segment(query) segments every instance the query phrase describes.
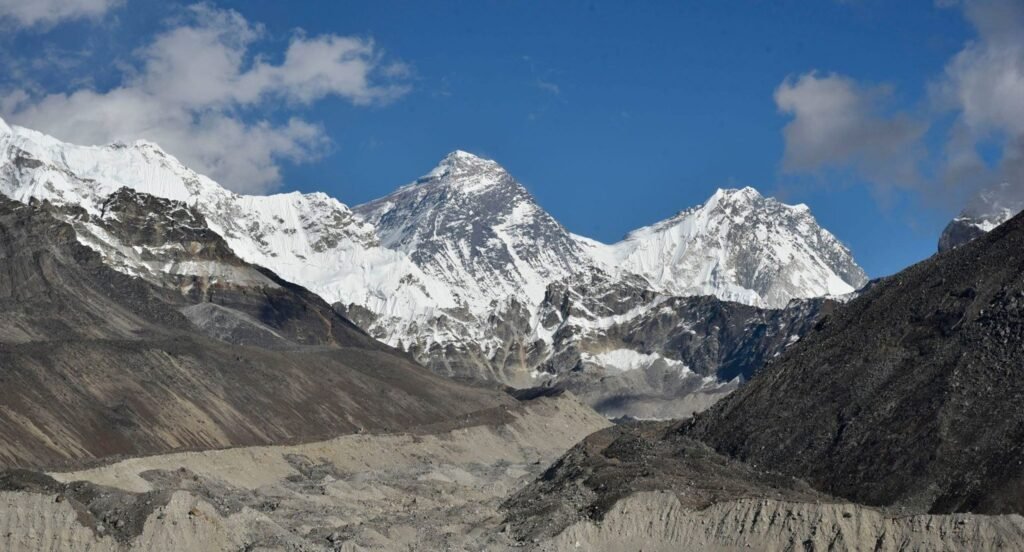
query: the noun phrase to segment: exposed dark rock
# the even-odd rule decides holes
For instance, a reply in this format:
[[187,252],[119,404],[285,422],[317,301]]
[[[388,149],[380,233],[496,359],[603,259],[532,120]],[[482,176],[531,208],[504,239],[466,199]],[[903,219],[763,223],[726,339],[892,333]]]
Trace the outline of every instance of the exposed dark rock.
[[859,298],[822,320],[799,344],[784,353],[747,386],[680,430],[686,436],[701,439],[721,452],[759,466],[803,478],[822,491],[870,505],[897,506],[918,512],[1024,513],[1024,297],[1024,218],[1019,216],[977,239],[877,282]]
[[964,244],[981,236],[985,235],[986,231],[971,221],[960,218],[956,218],[949,223],[944,229],[940,237],[938,245],[938,251],[943,252]]
[[700,510],[719,502],[747,498],[805,501],[832,501],[829,497],[815,491],[802,481],[789,477],[768,473],[721,455],[699,442],[687,439],[666,439],[665,434],[673,425],[667,422],[642,422],[615,426],[590,435],[550,467],[533,483],[512,496],[503,506],[510,532],[519,540],[550,537],[580,519],[601,520],[613,505],[621,499],[638,492],[661,491],[674,493],[684,507]]
[[941,235],[938,246],[939,252],[943,252],[966,243],[979,237],[1008,220],[1024,209],[1024,189],[1017,183],[1003,182],[980,190],[953,220],[946,226]]
[[11,470],[0,473],[0,491],[16,491],[55,495],[57,502],[68,502],[75,511],[77,520],[84,527],[91,528],[98,534],[112,534],[119,542],[127,544],[142,532],[147,520],[154,512],[167,505],[171,497],[172,491],[161,490],[143,493],[131,493],[83,481],[61,483],[44,474],[27,470]]
[[[763,309],[710,297],[666,297],[649,289],[641,279],[625,280],[596,271],[589,275],[549,285],[540,313],[545,327],[551,334],[551,343],[534,343],[531,356],[542,376],[537,383],[568,389],[606,415],[664,418],[681,418],[706,407],[755,374],[769,360],[800,339],[814,323],[820,313],[832,310],[837,302],[821,299],[792,302],[787,309]],[[645,357],[643,361],[627,370],[610,365],[600,354],[609,351],[632,351]]]

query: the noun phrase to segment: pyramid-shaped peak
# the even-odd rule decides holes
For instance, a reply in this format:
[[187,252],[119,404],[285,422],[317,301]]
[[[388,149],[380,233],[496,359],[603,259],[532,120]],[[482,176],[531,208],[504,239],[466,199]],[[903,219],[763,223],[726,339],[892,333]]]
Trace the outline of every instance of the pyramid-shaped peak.
[[465,185],[474,188],[486,183],[492,184],[507,180],[507,171],[496,162],[476,155],[463,150],[455,150],[444,157],[436,167],[424,176],[417,180],[417,184],[422,184],[439,181],[449,184]]
[[490,171],[504,171],[504,169],[495,161],[474,154],[463,150],[455,150],[445,156],[431,174],[455,172],[460,174],[469,172]]
[[[732,210],[737,209],[741,210],[770,208],[775,209],[785,209],[797,213],[809,213],[809,207],[803,203],[793,205],[784,203],[773,197],[764,196],[754,188],[748,186],[741,188],[720,188],[701,206],[690,210],[705,210],[723,207]],[[690,211],[684,211],[682,214]]]
[[448,161],[483,162],[493,162],[493,161],[482,157],[461,149],[457,149],[446,155],[444,159]]

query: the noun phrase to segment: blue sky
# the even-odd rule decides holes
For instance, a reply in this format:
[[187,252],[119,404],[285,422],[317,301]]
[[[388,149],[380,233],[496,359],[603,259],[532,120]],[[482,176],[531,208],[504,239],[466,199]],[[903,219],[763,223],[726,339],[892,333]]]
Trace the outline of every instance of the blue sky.
[[718,187],[751,186],[789,202],[806,202],[822,224],[846,243],[871,276],[887,275],[933,253],[941,229],[972,190],[1002,176],[999,168],[1022,129],[1007,123],[990,98],[973,99],[971,85],[1002,70],[990,54],[1014,48],[1013,31],[986,22],[1015,21],[1017,2],[889,1],[555,2],[282,2],[263,0],[175,3],[146,0],[81,0],[81,9],[41,7],[34,13],[1,2],[0,112],[6,119],[82,143],[147,137],[233,188],[246,191],[323,190],[352,205],[376,198],[428,171],[447,151],[463,149],[496,159],[524,183],[544,207],[571,230],[607,242],[704,200]]

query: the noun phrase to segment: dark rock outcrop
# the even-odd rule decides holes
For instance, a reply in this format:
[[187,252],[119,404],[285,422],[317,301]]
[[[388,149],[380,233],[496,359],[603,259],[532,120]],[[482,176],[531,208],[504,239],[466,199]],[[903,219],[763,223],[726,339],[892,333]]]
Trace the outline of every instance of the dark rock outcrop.
[[1024,208],[1024,191],[1019,185],[1003,182],[983,189],[976,194],[960,212],[944,229],[940,237],[938,247],[939,253],[952,249],[984,235],[992,229],[1012,218]]
[[986,234],[986,231],[974,221],[962,217],[958,217],[948,223],[940,236],[938,247],[939,252],[947,251],[971,241]]
[[1024,217],[1018,216],[979,238],[880,281],[850,304],[818,322],[813,331],[755,378],[750,384],[679,430],[685,436],[700,439],[723,453],[758,466],[803,478],[820,490],[869,505],[897,506],[920,512],[1024,513],[1024,308]]

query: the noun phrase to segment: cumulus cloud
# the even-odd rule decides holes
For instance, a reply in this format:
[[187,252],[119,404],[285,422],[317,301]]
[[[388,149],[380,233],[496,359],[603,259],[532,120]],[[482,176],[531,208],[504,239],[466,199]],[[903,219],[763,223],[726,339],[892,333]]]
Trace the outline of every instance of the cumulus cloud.
[[902,113],[890,113],[885,109],[891,95],[888,87],[866,87],[845,76],[835,74],[823,75],[812,72],[794,78],[788,78],[775,90],[774,99],[779,110],[793,117],[783,130],[785,145],[783,169],[790,172],[813,171],[832,168],[856,170],[877,183],[898,186],[913,186],[920,180],[917,165],[920,159],[919,140],[927,128],[925,124]]
[[[1024,4],[1011,0],[978,0],[961,3],[965,14],[977,31],[979,37],[968,44],[950,60],[941,76],[932,85],[932,98],[941,111],[956,113],[957,119],[946,145],[946,155],[950,161],[943,176],[949,181],[962,181],[967,185],[985,186],[1008,181],[1014,188],[1024,188],[1024,58]],[[1000,144],[1001,153],[998,167],[988,167],[977,153],[979,143],[993,140]]]
[[[832,168],[851,169],[883,191],[892,187],[916,187],[944,193],[928,195],[962,203],[963,196],[988,187],[1024,196],[1024,4],[1017,0],[937,0],[939,9],[959,8],[976,31],[976,36],[948,61],[941,74],[933,76],[928,86],[928,101],[915,108],[916,116],[891,110],[891,93],[886,87],[865,85],[843,75],[810,73],[785,80],[774,93],[779,110],[793,117],[784,129],[785,151],[782,168],[789,172],[810,172]],[[945,142],[939,147],[925,141],[925,132],[945,133]],[[996,160],[979,152],[997,150]]]
[[0,100],[0,106],[13,122],[50,133],[64,140],[88,144],[147,139],[158,143],[166,150],[235,191],[266,192],[280,184],[280,160],[300,162],[317,157],[329,142],[321,126],[296,118],[277,124],[264,120],[250,121],[246,115],[274,100],[276,105],[308,105],[329,96],[339,97],[361,106],[390,101],[407,92],[407,86],[394,80],[404,75],[394,62],[386,63],[371,40],[333,35],[310,37],[300,34],[293,37],[278,63],[250,54],[253,44],[262,38],[265,31],[236,12],[200,5],[189,8],[187,17],[137,52],[137,66],[126,70],[120,85],[107,90],[82,89],[64,93],[37,94],[24,90],[10,90]]
[[0,20],[9,20],[21,27],[50,27],[63,21],[68,20],[102,17],[109,10],[121,4],[123,0],[0,0]]

